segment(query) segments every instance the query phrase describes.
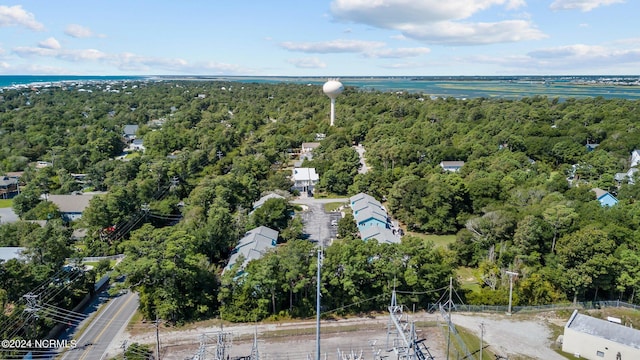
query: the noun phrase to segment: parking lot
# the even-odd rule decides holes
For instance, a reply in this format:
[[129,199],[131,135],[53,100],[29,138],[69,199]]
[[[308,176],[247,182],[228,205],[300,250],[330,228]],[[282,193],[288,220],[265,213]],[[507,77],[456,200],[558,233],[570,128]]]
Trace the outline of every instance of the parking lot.
[[325,212],[324,205],[328,203],[342,202],[349,203],[347,198],[324,199],[304,198],[300,198],[292,201],[292,203],[302,206],[303,210],[301,216],[304,226],[304,232],[310,241],[318,242],[324,246],[329,246],[332,240],[337,237],[337,224],[341,217],[341,212]]

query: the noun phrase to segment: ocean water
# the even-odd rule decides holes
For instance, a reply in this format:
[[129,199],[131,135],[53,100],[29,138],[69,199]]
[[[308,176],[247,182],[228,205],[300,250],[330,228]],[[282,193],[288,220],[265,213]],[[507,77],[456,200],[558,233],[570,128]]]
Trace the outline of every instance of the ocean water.
[[[559,76],[459,77],[345,77],[338,79],[347,87],[354,87],[364,91],[398,91],[422,94],[426,97],[485,98],[498,98],[515,99],[534,96],[543,96],[562,99],[596,97],[640,100],[640,76]],[[148,80],[211,80],[264,83],[288,83],[321,85],[328,79],[324,77],[254,77],[232,76],[82,76],[23,75],[21,76],[0,76],[0,88],[18,85],[64,82]]]

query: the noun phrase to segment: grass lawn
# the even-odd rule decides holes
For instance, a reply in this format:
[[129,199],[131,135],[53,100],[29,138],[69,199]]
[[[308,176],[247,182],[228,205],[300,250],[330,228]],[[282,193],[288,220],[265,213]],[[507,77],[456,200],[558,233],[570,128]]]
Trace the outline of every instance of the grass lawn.
[[0,199],[0,208],[8,208],[12,207],[12,199]]
[[447,248],[449,244],[454,243],[457,235],[443,235],[423,234],[415,232],[407,232],[406,235],[417,237],[426,240],[430,241],[434,243],[436,247],[442,247]]
[[456,271],[457,276],[461,286],[461,288],[476,292],[480,290],[480,285],[478,282],[478,277],[476,273],[478,270],[473,268],[465,267],[459,267]]
[[330,202],[332,203],[328,203],[324,204],[324,209],[326,212],[330,212],[336,210],[342,206],[345,206],[345,209],[349,207],[347,205],[348,203],[346,202]]
[[[495,359],[496,357],[492,351],[485,339],[484,338],[483,345],[484,349],[482,353],[482,357],[479,356],[480,342],[480,338],[475,335],[470,331],[462,327],[457,326],[456,329],[458,332],[460,337],[465,344],[467,348],[472,354],[474,358],[481,359]],[[461,350],[452,335],[451,343],[454,344],[455,348],[460,352]]]

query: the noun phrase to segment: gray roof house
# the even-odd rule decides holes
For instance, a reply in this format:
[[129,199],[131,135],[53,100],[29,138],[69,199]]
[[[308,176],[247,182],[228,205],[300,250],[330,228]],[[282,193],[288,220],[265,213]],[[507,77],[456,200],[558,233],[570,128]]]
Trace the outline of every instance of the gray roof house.
[[378,226],[372,226],[364,228],[360,231],[362,240],[367,240],[374,239],[381,243],[400,243],[401,241],[400,237],[390,229]]
[[232,268],[238,261],[241,255],[243,256],[244,260],[240,267],[242,267],[238,274],[239,276],[243,273],[246,266],[250,261],[261,258],[267,251],[276,247],[277,243],[278,233],[277,231],[264,226],[260,226],[249,231],[245,235],[239,242],[237,246],[233,249],[227,265],[222,272],[224,272]]
[[136,138],[136,134],[139,128],[139,125],[135,125],[129,124],[130,125],[125,125],[123,129],[123,137],[128,141],[134,140]]
[[562,351],[573,354],[577,357],[594,360],[640,359],[640,331],[620,324],[592,317],[578,313],[575,309],[565,326],[562,345]]
[[21,247],[0,247],[0,261],[7,261],[13,259],[23,259],[23,254],[22,256],[23,251],[27,248]]
[[360,193],[350,197],[350,206],[354,212],[354,216],[360,211],[368,207],[372,207],[376,209],[379,209],[386,213],[386,210],[380,202],[373,197],[364,193]]
[[440,164],[443,170],[453,172],[457,172],[461,169],[464,164],[464,161],[442,161]]
[[263,205],[267,200],[272,199],[285,199],[285,197],[276,193],[270,193],[266,195],[257,200],[258,201],[253,202],[252,206],[253,210],[255,210]]
[[55,204],[58,208],[63,218],[67,221],[72,221],[81,218],[83,212],[89,205],[90,200],[95,196],[92,194],[85,194],[81,195],[47,195],[47,200]]

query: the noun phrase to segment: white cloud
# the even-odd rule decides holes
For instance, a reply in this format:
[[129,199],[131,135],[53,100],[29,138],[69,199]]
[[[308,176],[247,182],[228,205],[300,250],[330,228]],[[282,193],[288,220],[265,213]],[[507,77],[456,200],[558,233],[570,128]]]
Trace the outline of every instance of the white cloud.
[[280,46],[286,50],[303,52],[308,53],[356,53],[363,52],[372,48],[378,48],[386,45],[382,42],[352,40],[345,40],[340,39],[336,40],[321,42],[302,42],[298,43],[294,42],[286,42],[280,43]]
[[618,3],[624,3],[626,0],[556,0],[549,6],[553,10],[572,10],[577,9],[586,12],[590,11],[598,7],[602,6],[606,6]]
[[289,59],[288,62],[298,68],[311,69],[318,69],[325,68],[326,64],[319,59],[315,57],[305,57],[307,58]]
[[0,5],[0,27],[17,26],[23,26],[31,30],[40,31],[44,30],[44,25],[35,20],[35,16],[31,13],[24,10],[21,5],[10,6]]
[[44,40],[39,43],[38,46],[42,48],[49,49],[60,49],[61,47],[60,43],[53,37]]
[[525,55],[504,55],[500,56],[488,55],[478,55],[456,60],[461,63],[487,64],[499,66],[505,73],[522,74],[531,74],[535,73],[544,74],[573,74],[586,72],[614,74],[627,72],[627,69],[637,68],[640,64],[640,47],[627,49],[614,47],[606,45],[596,45],[575,44],[541,49],[532,51]]
[[526,20],[508,20],[478,23],[468,20],[475,14],[493,7],[500,6],[507,10],[515,10],[526,5],[525,0],[424,0],[420,1],[410,0],[335,0],[331,5],[331,10],[336,19],[363,24],[376,27],[401,31],[406,37],[430,43],[449,43],[461,45],[486,44],[540,39],[547,36]]
[[102,60],[109,58],[108,55],[98,50],[92,49],[65,49],[57,48],[35,47],[16,47],[12,51],[21,57],[50,57],[73,62]]
[[96,34],[90,29],[81,25],[75,24],[70,24],[65,28],[64,33],[69,36],[76,38],[102,37],[107,37],[101,34]]
[[516,42],[526,40],[536,40],[548,37],[537,29],[533,27],[529,21],[521,20],[508,20],[506,21],[491,23],[466,23],[445,21],[436,23],[419,26],[409,24],[399,28],[408,37],[430,43],[441,44],[464,45],[491,44],[496,43]]
[[[209,62],[191,63],[186,60],[177,58],[148,57],[130,53],[109,54],[95,49],[69,49],[37,47],[16,47],[11,50],[19,56],[25,58],[53,58],[76,64],[101,63],[112,66],[122,71],[129,71],[141,73],[152,71],[155,75],[159,71],[165,71],[171,73],[177,73],[200,74],[204,73],[217,74],[252,74],[256,72],[252,69],[248,69],[237,65],[215,62]],[[61,72],[52,67],[49,72],[45,67],[28,72],[32,73],[48,73],[57,74]],[[74,69],[65,71],[67,74],[74,73]]]
[[425,47],[418,47],[416,48],[399,48],[393,49],[389,48],[383,49],[374,49],[370,51],[365,52],[365,56],[375,58],[401,58],[414,57],[430,53],[430,49]]
[[303,42],[299,43],[291,42],[284,42],[279,45],[287,50],[308,53],[319,53],[323,54],[332,53],[358,53],[366,57],[373,58],[402,58],[419,56],[429,53],[430,49],[425,47],[407,48],[385,48],[386,44],[382,42],[351,40],[334,40],[322,42]]

